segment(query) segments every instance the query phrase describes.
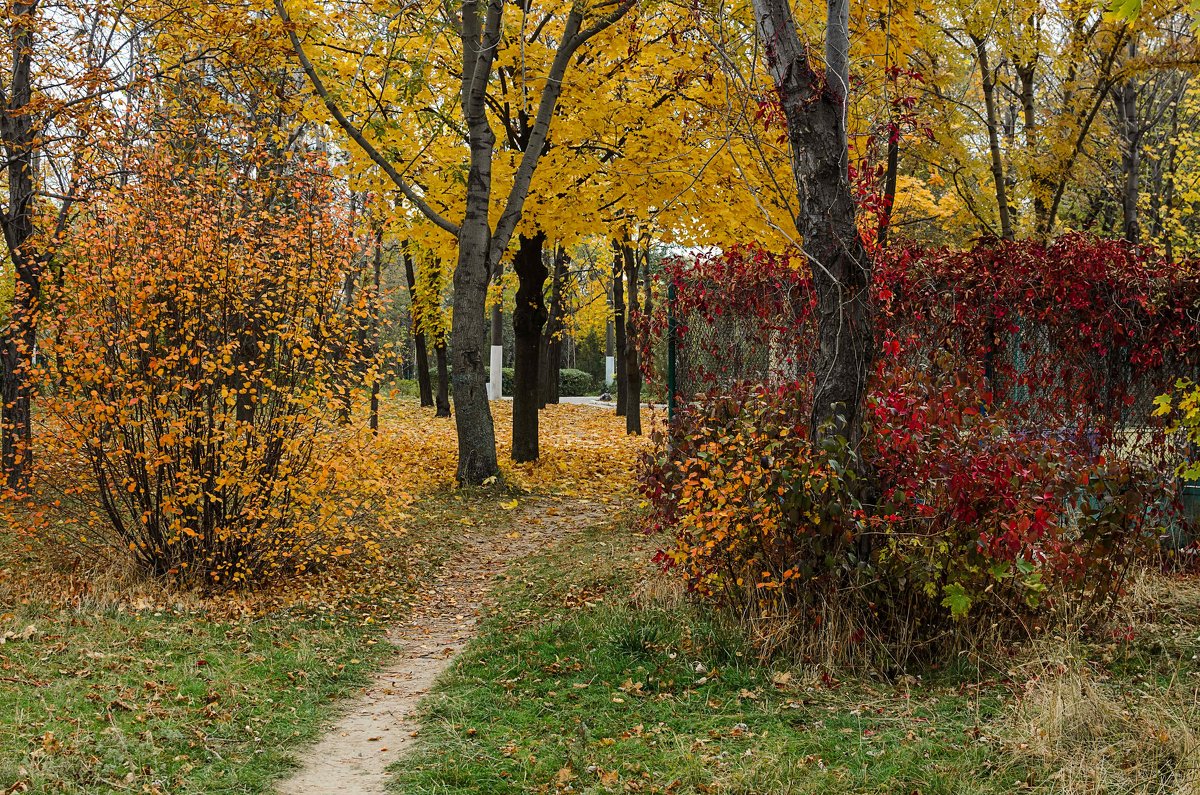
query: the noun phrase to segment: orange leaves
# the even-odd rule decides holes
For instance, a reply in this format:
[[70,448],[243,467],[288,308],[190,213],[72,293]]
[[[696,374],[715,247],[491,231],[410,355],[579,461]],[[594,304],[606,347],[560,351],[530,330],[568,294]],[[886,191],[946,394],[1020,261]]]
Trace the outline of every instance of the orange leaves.
[[370,473],[372,449],[336,424],[353,386],[370,364],[368,290],[355,290],[358,262],[350,219],[338,210],[345,202],[319,162],[295,161],[278,175],[196,170],[151,151],[138,162],[138,179],[102,199],[64,241],[62,281],[49,303],[53,365],[44,369],[47,417],[38,440],[48,451],[40,470],[42,489],[62,495],[61,525],[85,527],[98,552],[129,551],[144,572],[223,587],[286,571],[306,569],[357,550],[369,555],[373,541],[347,522],[361,503],[348,489],[349,475]]

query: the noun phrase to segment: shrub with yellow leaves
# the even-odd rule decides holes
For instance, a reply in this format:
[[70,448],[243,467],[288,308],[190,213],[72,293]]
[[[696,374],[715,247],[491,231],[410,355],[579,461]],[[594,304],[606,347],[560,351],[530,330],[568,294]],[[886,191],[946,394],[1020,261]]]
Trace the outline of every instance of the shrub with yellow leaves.
[[371,449],[337,419],[353,384],[378,377],[371,342],[371,289],[356,289],[361,263],[345,198],[319,159],[300,159],[257,170],[203,170],[154,152],[141,157],[135,181],[104,196],[64,241],[61,277],[47,305],[51,356],[41,369],[45,398],[41,438],[40,490],[57,512],[48,524],[57,537],[102,553],[128,552],[142,572],[208,588],[234,587],[372,549],[374,543],[347,521],[358,505],[347,480]]
[[1167,418],[1170,423],[1170,428],[1182,434],[1186,442],[1191,445],[1193,454],[1190,459],[1180,466],[1178,473],[1183,479],[1191,481],[1200,480],[1200,460],[1195,453],[1200,444],[1200,384],[1182,378],[1176,383],[1176,393],[1163,395],[1156,398],[1155,415]]

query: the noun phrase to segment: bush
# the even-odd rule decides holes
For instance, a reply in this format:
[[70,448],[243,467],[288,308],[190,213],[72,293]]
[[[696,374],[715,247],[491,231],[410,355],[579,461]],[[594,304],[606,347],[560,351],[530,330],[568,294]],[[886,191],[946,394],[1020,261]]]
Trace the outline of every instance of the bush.
[[857,516],[856,475],[846,463],[854,457],[842,444],[815,449],[806,437],[805,420],[795,410],[795,396],[790,390],[770,391],[760,388],[744,394],[711,400],[704,411],[690,416],[689,432],[679,435],[673,447],[657,449],[641,485],[655,510],[654,519],[673,533],[675,545],[659,554],[659,562],[678,569],[696,594],[742,604],[748,601],[769,613],[814,608],[813,598],[851,573]]
[[[501,373],[501,388],[504,396],[513,396],[515,389],[515,373],[514,368],[507,367],[503,367]],[[484,366],[485,376],[489,384],[491,379],[491,373],[490,366]]]
[[1157,397],[1154,415],[1167,418],[1170,423],[1170,429],[1180,434],[1184,443],[1190,446],[1188,453],[1184,455],[1185,461],[1178,467],[1177,474],[1186,481],[1200,481],[1200,459],[1196,458],[1200,444],[1200,385],[1185,379],[1180,379],[1175,386],[1175,392]]
[[359,503],[343,490],[348,471],[360,475],[369,462],[334,458],[355,446],[337,420],[353,382],[376,376],[362,343],[368,340],[367,290],[350,301],[345,286],[357,256],[351,228],[339,209],[345,202],[324,172],[299,163],[290,175],[261,180],[239,173],[198,173],[152,158],[128,187],[102,198],[72,232],[62,254],[62,283],[53,300],[50,332],[57,364],[45,374],[51,423],[41,472],[46,488],[61,490],[61,510],[79,509],[69,539],[100,553],[128,552],[143,572],[221,588],[320,564],[373,546],[346,521]]
[[1076,453],[1071,440],[1023,436],[1009,430],[1002,415],[987,404],[983,393],[961,380],[900,371],[869,400],[870,429],[859,457],[838,440],[816,448],[808,437],[802,387],[756,389],[700,401],[683,417],[672,446],[660,445],[643,470],[642,489],[652,505],[652,521],[671,534],[673,545],[659,553],[658,562],[679,572],[695,594],[736,607],[743,614],[810,629],[827,629],[835,622],[851,631],[833,642],[861,641],[866,627],[878,632],[882,643],[908,647],[941,637],[955,621],[1006,631],[1028,630],[1043,620],[1052,604],[1093,610],[1105,608],[1120,591],[1134,555],[1153,538],[1147,522],[1148,479],[1125,464],[1090,464]]
[[589,373],[577,369],[565,368],[560,370],[559,377],[559,388],[560,396],[567,397],[585,396],[591,393],[594,385],[593,378]]
[[1104,608],[1120,592],[1133,557],[1154,540],[1147,512],[1160,492],[1151,473],[1137,471],[1133,464],[1094,458],[1087,439],[1061,434],[1030,434],[1014,431],[983,389],[981,373],[972,380],[950,369],[932,375],[900,368],[885,380],[868,402],[869,458],[879,492],[872,522],[872,549],[883,583],[892,584],[890,598],[904,599],[912,589],[960,619],[973,612],[986,621],[1036,620],[1047,598],[1065,600],[1085,608]]

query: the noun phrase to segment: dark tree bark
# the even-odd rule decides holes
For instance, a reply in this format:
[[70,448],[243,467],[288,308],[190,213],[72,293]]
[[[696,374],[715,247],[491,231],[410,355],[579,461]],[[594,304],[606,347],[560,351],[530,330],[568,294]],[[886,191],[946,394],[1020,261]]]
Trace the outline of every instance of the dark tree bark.
[[625,416],[627,409],[627,372],[625,364],[626,352],[626,317],[623,273],[624,269],[622,247],[619,241],[613,240],[614,255],[612,297],[615,335],[617,392],[616,399],[616,416]]
[[36,347],[37,329],[42,287],[42,256],[33,248],[36,144],[33,116],[29,108],[33,98],[32,77],[36,2],[19,2],[10,6],[8,27],[13,55],[8,96],[0,121],[0,133],[7,156],[4,168],[8,184],[8,205],[0,220],[16,279],[11,314],[7,328],[0,329],[0,472],[9,488],[21,492],[28,484],[32,450],[32,391],[29,372]]
[[627,242],[623,245],[624,277],[627,293],[626,310],[625,351],[626,387],[626,426],[627,434],[640,435],[642,431],[641,422],[641,378],[639,348],[639,336],[637,324],[638,290],[639,272],[637,251]]
[[883,197],[883,209],[877,234],[877,242],[881,247],[887,244],[895,201],[898,172],[899,148],[899,131],[893,126],[889,131],[889,137],[887,149]]
[[[340,405],[338,414],[340,423],[344,425],[350,424],[351,418],[353,394],[352,393],[353,387],[348,374],[342,382],[337,386],[338,398]],[[348,307],[353,304],[356,287],[356,280],[354,272],[346,273],[343,289],[345,303]],[[336,356],[340,358],[345,356],[346,344],[342,342],[335,343]]]
[[[372,355],[377,361],[381,350],[382,275],[383,263],[383,231],[381,226],[377,229],[373,262],[373,290],[372,301],[373,305],[372,322]],[[377,371],[371,383],[369,413],[369,427],[377,435],[379,427],[379,409],[380,375]]]
[[415,279],[415,270],[411,254],[405,249],[403,256],[410,300],[410,312],[414,342],[416,371],[421,407],[430,407],[434,405],[433,391],[431,382],[427,342],[417,305],[418,300]]
[[434,345],[438,378],[435,417],[451,417],[451,408],[449,394],[450,379],[446,346],[444,339],[437,339]]
[[829,0],[826,33],[826,74],[824,80],[812,67],[806,47],[800,42],[788,0],[753,0],[759,38],[763,44],[767,65],[779,95],[786,121],[799,202],[797,224],[812,271],[817,300],[818,346],[816,361],[816,385],[811,420],[814,439],[829,431],[846,437],[853,446],[861,436],[861,411],[875,354],[872,307],[869,294],[873,266],[856,229],[854,205],[848,175],[848,148],[844,123],[847,94],[849,38],[848,0]]
[[984,38],[971,35],[976,48],[978,64],[980,70],[985,107],[991,167],[1001,228],[1001,237],[1006,240],[1014,239],[1000,140],[1000,124],[995,95],[995,75],[991,69],[986,42]]
[[560,401],[559,381],[560,377],[565,308],[563,295],[570,259],[565,250],[560,247],[556,249],[554,269],[551,282],[551,297],[549,314],[540,350],[539,401],[541,407],[550,404],[556,404]]
[[512,314],[514,335],[514,367],[512,445],[512,459],[517,463],[537,460],[539,455],[538,420],[538,399],[539,351],[548,314],[543,297],[544,286],[549,273],[543,259],[545,234],[539,231],[534,237],[519,236],[518,249],[513,259],[513,266],[518,278],[515,306]]

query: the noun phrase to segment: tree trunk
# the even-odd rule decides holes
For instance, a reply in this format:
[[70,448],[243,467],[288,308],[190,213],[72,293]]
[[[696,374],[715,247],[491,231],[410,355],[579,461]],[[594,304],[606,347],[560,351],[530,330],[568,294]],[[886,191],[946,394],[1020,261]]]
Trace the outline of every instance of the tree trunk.
[[454,299],[450,345],[452,362],[451,376],[459,453],[457,477],[461,485],[479,485],[497,473],[496,449],[493,422],[487,392],[487,380],[483,356],[487,335],[485,307],[488,278],[487,268],[488,244],[486,205],[479,207],[468,201],[468,217],[464,223],[459,245],[459,259],[454,275]]
[[414,340],[416,371],[420,398],[420,406],[429,407],[434,405],[426,336],[420,319],[421,313],[418,308],[418,296],[415,283],[415,270],[411,254],[406,249],[403,256],[410,300],[410,314]]
[[889,129],[889,134],[883,196],[883,209],[877,234],[877,242],[880,247],[886,246],[890,228],[895,199],[898,174],[899,136],[899,128],[893,123]]
[[626,305],[625,356],[626,378],[626,426],[627,434],[638,435],[642,434],[641,419],[641,378],[637,319],[639,270],[637,252],[627,241],[623,247],[627,296]]
[[1029,165],[1031,186],[1033,195],[1034,229],[1040,229],[1044,224],[1046,213],[1045,193],[1048,189],[1042,176],[1037,155],[1038,131],[1035,103],[1035,87],[1036,55],[1033,61],[1015,66],[1020,84],[1020,98],[1022,113],[1026,155]]
[[[1138,213],[1141,160],[1140,156],[1141,132],[1138,116],[1138,87],[1132,79],[1112,88],[1112,95],[1118,121],[1118,132],[1121,142],[1121,163],[1123,182],[1121,195],[1122,217],[1122,236],[1129,243],[1136,246],[1140,241],[1140,231]],[[1136,57],[1136,44],[1131,40],[1129,44],[1129,55],[1131,59]]]
[[539,384],[539,351],[548,314],[543,297],[544,285],[549,273],[543,260],[545,234],[539,231],[534,237],[518,236],[518,250],[513,259],[513,266],[518,278],[518,285],[512,319],[514,334],[514,366],[512,444],[512,459],[518,463],[538,460],[539,455],[538,416]]
[[627,407],[627,372],[625,364],[626,350],[626,338],[625,301],[623,279],[623,255],[620,241],[613,240],[614,256],[612,298],[615,331],[617,392],[616,399],[616,416],[625,416]]
[[[338,414],[340,423],[346,425],[351,424],[351,419],[353,395],[353,386],[350,374],[344,374],[342,382],[338,386],[338,397],[340,405]],[[353,305],[356,288],[356,280],[354,272],[346,273],[343,290],[345,305],[349,307]],[[345,354],[348,341],[339,341],[335,343],[338,358],[342,358]]]
[[799,202],[797,223],[811,267],[817,300],[818,340],[815,392],[810,422],[814,439],[835,432],[855,446],[861,436],[861,411],[874,358],[873,314],[869,291],[873,266],[858,234],[848,174],[848,150],[845,126],[846,94],[837,87],[848,85],[847,62],[839,56],[848,50],[848,0],[829,0],[826,36],[827,63],[837,79],[824,79],[812,68],[806,47],[799,41],[788,0],[753,0],[758,33],[785,115]]
[[484,354],[487,337],[486,296],[491,274],[493,236],[489,220],[492,185],[492,157],[496,139],[487,117],[485,94],[499,37],[500,19],[503,7],[494,0],[488,1],[486,14],[480,14],[480,0],[464,0],[462,7],[462,106],[469,139],[469,164],[466,183],[464,218],[458,230],[458,258],[453,278],[453,308],[451,330],[452,382],[459,457],[457,476],[460,485],[479,485],[498,473],[494,426],[487,393]]
[[540,351],[539,401],[542,407],[548,404],[557,404],[560,398],[559,386],[564,307],[563,298],[564,284],[570,259],[565,250],[560,247],[555,251],[555,263],[551,286],[551,299],[549,315]]
[[35,351],[40,309],[42,258],[33,246],[34,216],[35,135],[29,106],[32,101],[32,69],[35,3],[17,2],[9,8],[12,61],[10,94],[1,129],[7,156],[5,169],[8,185],[8,208],[0,219],[16,279],[8,329],[0,330],[0,380],[0,470],[8,487],[19,492],[28,487],[32,448],[32,390],[29,371]]
[[450,377],[449,373],[447,351],[444,339],[435,340],[435,355],[438,378],[438,383],[435,402],[436,408],[435,417],[451,417],[449,391]]
[[379,409],[380,375],[378,371],[379,359],[381,349],[382,305],[383,232],[380,226],[376,234],[373,263],[372,330],[372,358],[375,359],[376,371],[371,383],[369,413],[369,427],[377,435],[379,426]]
[[986,42],[982,37],[971,36],[972,40],[975,44],[982,83],[985,107],[991,167],[1001,228],[1001,237],[1006,240],[1013,240],[1014,236],[1008,200],[1005,173],[999,138],[999,118],[995,96],[995,77],[990,67]]

